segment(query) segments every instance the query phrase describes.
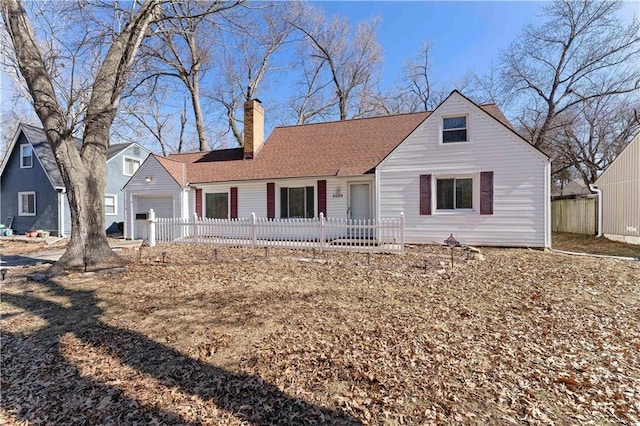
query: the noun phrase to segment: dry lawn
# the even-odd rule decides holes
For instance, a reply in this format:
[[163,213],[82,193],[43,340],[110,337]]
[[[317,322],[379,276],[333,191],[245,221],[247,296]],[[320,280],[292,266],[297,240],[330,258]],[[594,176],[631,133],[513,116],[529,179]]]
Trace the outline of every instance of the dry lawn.
[[552,238],[552,247],[555,249],[577,252],[601,255],[630,257],[635,258],[640,258],[640,245],[636,245],[610,240],[606,238],[597,238],[591,235],[587,235],[570,233],[553,233]]
[[455,251],[455,269],[450,271],[448,249],[440,247],[412,247],[405,257],[338,253],[313,254],[309,252],[217,249],[217,259],[211,247],[163,246],[127,254],[132,263],[125,272],[101,271],[46,280],[36,275],[38,268],[11,270],[10,279],[2,284],[2,412],[3,424],[445,424],[637,424],[640,420],[640,262],[568,256],[520,249],[483,249],[486,260],[466,260],[464,252]]

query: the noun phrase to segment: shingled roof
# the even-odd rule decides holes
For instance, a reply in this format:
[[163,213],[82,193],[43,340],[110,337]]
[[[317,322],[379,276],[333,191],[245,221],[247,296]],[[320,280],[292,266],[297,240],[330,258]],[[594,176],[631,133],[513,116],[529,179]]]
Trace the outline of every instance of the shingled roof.
[[176,181],[180,186],[184,186],[187,184],[186,177],[186,163],[178,161],[168,158],[160,156],[155,154],[151,154],[167,171]]
[[[357,176],[373,172],[378,164],[387,156],[415,129],[432,113],[431,111],[301,125],[276,127],[254,159],[244,161],[242,148],[190,153],[170,154],[167,159],[173,160],[169,167],[177,167],[173,163],[178,162],[186,164],[186,181],[191,184],[215,182],[310,177],[343,176]],[[494,104],[479,106],[485,111],[510,128],[510,123]],[[178,173],[177,169],[171,170],[165,165],[170,174]]]

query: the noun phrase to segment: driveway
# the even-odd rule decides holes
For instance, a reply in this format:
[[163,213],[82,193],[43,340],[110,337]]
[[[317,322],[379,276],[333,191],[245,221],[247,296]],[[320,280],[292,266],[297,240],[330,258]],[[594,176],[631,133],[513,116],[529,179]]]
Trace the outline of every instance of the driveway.
[[[65,247],[59,249],[45,250],[31,253],[11,255],[0,255],[0,267],[7,268],[28,266],[45,263],[55,263],[62,256],[65,251]],[[120,240],[115,242],[110,243],[111,248],[115,251],[126,249],[138,249],[142,241],[138,240]]]

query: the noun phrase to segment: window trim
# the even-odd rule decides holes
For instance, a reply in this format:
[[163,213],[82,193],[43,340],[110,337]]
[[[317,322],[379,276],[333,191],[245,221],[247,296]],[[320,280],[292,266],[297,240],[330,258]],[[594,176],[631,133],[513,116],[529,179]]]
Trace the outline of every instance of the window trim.
[[[439,130],[439,143],[442,145],[449,145],[466,144],[471,143],[470,119],[470,115],[467,113],[463,114],[452,114],[444,115],[440,117]],[[455,131],[457,130],[466,130],[466,140],[462,141],[452,141],[444,142],[444,131]],[[465,128],[444,129],[444,123],[445,119],[455,118],[465,117]]]
[[[479,212],[479,173],[460,173],[458,174],[452,174],[434,175],[432,179],[432,210],[433,214],[475,214]],[[455,208],[455,179],[472,179],[472,208]],[[454,179],[454,209],[442,209],[438,207],[438,200],[437,185],[439,180],[444,180],[447,179]]]
[[[117,216],[118,212],[117,194],[105,194],[105,216]],[[109,197],[113,198],[114,202],[114,213],[107,213],[107,206],[106,199]]]
[[[37,215],[37,206],[36,202],[37,200],[35,191],[24,191],[22,192],[18,192],[18,216],[30,216],[32,217]],[[25,195],[33,195],[33,213],[25,212],[22,209],[23,205],[22,198]]]
[[[202,196],[203,208],[202,217],[204,218],[228,220],[231,217],[230,212],[230,208],[231,200],[230,191],[218,191],[204,192],[204,190]],[[222,218],[212,218],[207,215],[207,195],[211,195],[222,194],[226,195],[227,207],[226,217]]]
[[[20,144],[20,168],[23,169],[29,168],[33,168],[33,162],[34,164],[33,155],[34,154],[33,147],[28,143],[24,143],[26,144]],[[31,161],[31,165],[27,166],[23,163],[24,158],[28,158],[24,155],[24,151],[26,147],[31,149],[31,154],[29,157]]]
[[[128,156],[123,156],[123,175],[126,176],[133,176],[140,168],[142,164],[142,162],[139,158]],[[138,162],[138,168],[132,174],[128,174],[126,164],[127,164],[127,160],[130,160]]]

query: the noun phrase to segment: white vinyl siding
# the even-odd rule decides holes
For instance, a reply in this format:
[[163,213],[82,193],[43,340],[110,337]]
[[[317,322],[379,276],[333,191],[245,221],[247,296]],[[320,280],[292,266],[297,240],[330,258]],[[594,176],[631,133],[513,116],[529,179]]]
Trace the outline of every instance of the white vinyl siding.
[[36,216],[36,193],[33,191],[26,191],[24,192],[18,192],[18,216]]
[[[267,182],[275,182],[275,198],[276,218],[281,217],[281,201],[280,188],[314,187],[314,204],[315,218],[318,214],[317,195],[317,180],[327,180],[326,191],[327,211],[325,216],[336,218],[348,218],[348,182],[373,183],[373,176],[367,177],[358,176],[353,178],[320,177],[316,179],[305,178],[299,179],[286,179],[255,181],[240,181],[202,185],[203,193],[228,192],[231,187],[238,187],[238,218],[249,218],[253,212],[258,217],[267,217]],[[195,200],[190,203],[189,217],[194,216]]]
[[[397,217],[401,212],[405,213],[405,238],[408,243],[429,244],[435,241],[440,243],[451,234],[464,244],[543,247],[548,245],[548,205],[547,158],[483,111],[459,95],[455,93],[443,104],[382,162],[376,171],[378,190],[378,217]],[[435,200],[435,180],[440,177],[474,175],[474,212],[446,212],[439,214],[433,203],[434,215],[420,215],[420,175],[432,174],[432,200]],[[473,134],[473,143],[442,144],[440,141],[443,117],[467,115],[468,130]],[[479,174],[483,171],[493,171],[493,215],[479,215]]]
[[[138,205],[138,200],[146,196],[165,197],[170,200],[170,209],[166,208],[159,212],[156,212],[156,217],[181,217],[185,210],[183,207],[189,194],[176,181],[159,163],[153,156],[149,156],[145,162],[140,166],[141,170],[124,186],[125,199],[124,203],[125,223],[125,238],[131,238],[136,213],[140,213]],[[146,182],[145,177],[152,177],[151,182]],[[191,216],[194,210],[190,210]]]
[[110,216],[116,215],[118,214],[117,207],[117,195],[113,194],[106,194],[105,197],[105,215]]
[[33,147],[29,144],[20,144],[20,168],[33,168]]

